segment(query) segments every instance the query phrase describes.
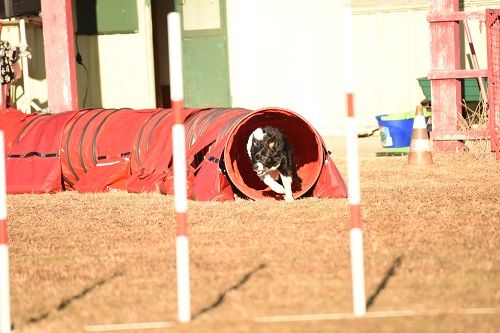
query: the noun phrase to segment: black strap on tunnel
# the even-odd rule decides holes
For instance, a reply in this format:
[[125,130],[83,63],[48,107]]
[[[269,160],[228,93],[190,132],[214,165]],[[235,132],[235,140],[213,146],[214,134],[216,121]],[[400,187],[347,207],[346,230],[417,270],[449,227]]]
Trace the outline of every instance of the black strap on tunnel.
[[27,158],[35,156],[43,158],[50,158],[59,157],[59,153],[43,153],[34,151],[23,154],[7,154],[7,158]]
[[[109,156],[105,155],[99,155],[101,156],[97,156],[97,160],[99,161],[100,160],[104,160],[109,158]],[[131,154],[131,152],[125,152],[120,154],[120,157],[124,157],[132,155]]]

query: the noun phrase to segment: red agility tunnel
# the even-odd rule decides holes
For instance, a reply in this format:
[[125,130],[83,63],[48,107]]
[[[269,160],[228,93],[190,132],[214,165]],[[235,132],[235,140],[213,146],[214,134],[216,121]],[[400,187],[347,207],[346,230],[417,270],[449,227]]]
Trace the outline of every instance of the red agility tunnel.
[[[288,110],[280,108],[268,108],[255,111],[240,109],[218,109],[206,110],[186,121],[186,127],[195,127],[193,132],[202,133],[201,128],[208,126],[205,122],[198,123],[197,126],[190,126],[192,121],[196,122],[199,117],[216,119],[217,123],[209,121],[209,128],[205,131],[216,133],[217,137],[214,143],[209,142],[215,137],[201,138],[197,145],[206,148],[209,143],[211,148],[208,154],[200,154],[205,156],[205,173],[209,172],[211,163],[222,161],[218,166],[229,179],[237,193],[253,199],[260,199],[266,197],[282,198],[282,196],[270,190],[254,172],[246,149],[247,141],[251,133],[258,127],[271,126],[281,129],[288,138],[294,149],[294,160],[297,165],[297,172],[302,181],[302,185],[299,189],[294,185],[292,189],[295,198],[310,194],[317,196],[332,197],[344,197],[346,193],[345,185],[333,162],[328,155],[321,137],[308,122],[298,115]],[[215,170],[214,166],[212,174],[201,177],[197,180],[195,188],[200,187],[202,188],[194,193],[203,198],[205,190],[208,186],[205,182],[213,182]]]
[[[239,122],[228,136],[228,140],[224,152],[224,158],[226,169],[232,182],[242,193],[251,198],[258,199],[265,197],[282,197],[268,188],[256,174],[249,162],[246,150],[241,150],[242,146],[246,147],[246,142],[251,133],[258,127],[269,126],[281,129],[293,147],[293,159],[297,167],[297,173],[302,182],[300,189],[294,183],[292,187],[294,199],[307,194],[315,185],[323,186],[317,183],[327,157],[327,153],[320,136],[306,120],[296,114],[284,109],[272,108],[274,109],[263,109],[253,112]],[[342,195],[344,190],[340,183],[337,184],[339,192],[333,191],[330,195]]]
[[[62,190],[77,190],[81,192],[99,192],[113,190],[126,190],[130,192],[159,192],[173,195],[171,131],[174,120],[170,109],[135,110],[131,109],[87,109],[52,115],[24,115],[16,109],[0,110],[2,121],[0,127],[6,134],[7,193],[35,193],[56,192]],[[294,198],[306,196],[345,198],[347,193],[344,181],[327,152],[322,138],[306,120],[291,111],[279,108],[268,108],[255,111],[237,108],[209,108],[205,109],[185,109],[186,145],[188,172],[188,194],[191,199],[220,201],[233,200],[235,194],[252,199],[271,198],[282,199],[282,195],[275,194],[259,178],[252,169],[245,147],[249,136],[257,127],[272,126],[282,129],[294,148],[294,159],[297,165],[297,172],[302,181],[301,188],[292,187]]]

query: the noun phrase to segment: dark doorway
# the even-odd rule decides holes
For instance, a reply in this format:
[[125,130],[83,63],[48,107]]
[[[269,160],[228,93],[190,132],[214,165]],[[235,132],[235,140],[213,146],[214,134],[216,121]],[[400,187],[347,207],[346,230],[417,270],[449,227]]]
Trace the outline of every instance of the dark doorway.
[[174,7],[174,0],[154,0],[151,2],[152,6],[152,22],[154,58],[155,77],[156,103],[157,107],[169,108],[171,106],[170,95],[169,67],[168,54],[167,14],[175,10]]

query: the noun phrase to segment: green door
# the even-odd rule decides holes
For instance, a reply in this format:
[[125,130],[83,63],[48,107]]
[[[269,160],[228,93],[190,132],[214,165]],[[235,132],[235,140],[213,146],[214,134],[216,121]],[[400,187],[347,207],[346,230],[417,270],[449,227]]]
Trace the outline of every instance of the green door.
[[231,101],[229,74],[226,19],[226,5],[225,0],[176,0],[176,7],[182,17],[183,60],[184,90],[184,102],[186,107],[231,107]]

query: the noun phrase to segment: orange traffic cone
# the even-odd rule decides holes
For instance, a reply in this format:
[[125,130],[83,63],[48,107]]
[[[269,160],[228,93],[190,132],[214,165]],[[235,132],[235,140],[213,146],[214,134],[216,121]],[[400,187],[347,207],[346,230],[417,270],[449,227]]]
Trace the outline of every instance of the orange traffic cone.
[[430,167],[434,165],[431,153],[431,144],[427,130],[426,123],[423,111],[423,106],[419,104],[416,109],[416,114],[414,120],[409,154],[408,155],[408,161],[407,166]]

